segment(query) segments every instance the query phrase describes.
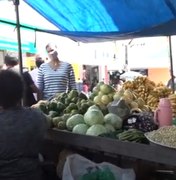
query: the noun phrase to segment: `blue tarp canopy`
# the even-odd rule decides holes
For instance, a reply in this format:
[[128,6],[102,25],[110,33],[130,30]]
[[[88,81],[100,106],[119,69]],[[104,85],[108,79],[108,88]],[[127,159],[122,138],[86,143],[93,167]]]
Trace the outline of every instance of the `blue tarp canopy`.
[[105,41],[123,39],[140,37],[155,36],[165,36],[172,35],[176,34],[176,0],[51,0],[23,0],[40,14],[57,27],[58,27],[58,30],[47,30],[47,32],[59,35],[68,37],[76,41],[89,42]]

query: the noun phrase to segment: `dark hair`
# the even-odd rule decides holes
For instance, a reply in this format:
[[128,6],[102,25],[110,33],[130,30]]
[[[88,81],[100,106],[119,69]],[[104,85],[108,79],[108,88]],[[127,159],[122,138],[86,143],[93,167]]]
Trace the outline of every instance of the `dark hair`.
[[23,96],[23,81],[19,74],[11,70],[0,70],[0,102],[0,106],[1,106],[5,109],[7,109],[15,106],[19,103]]
[[43,65],[44,61],[44,59],[43,61],[41,57],[36,57],[35,62],[38,69],[42,63]]
[[16,66],[18,63],[18,59],[15,57],[9,55],[5,55],[4,59],[4,63],[7,65],[12,66]]

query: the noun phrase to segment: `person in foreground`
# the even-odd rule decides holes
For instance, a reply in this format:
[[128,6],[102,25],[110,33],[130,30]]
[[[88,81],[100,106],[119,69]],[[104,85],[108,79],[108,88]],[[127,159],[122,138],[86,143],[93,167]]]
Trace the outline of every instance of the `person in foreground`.
[[0,128],[0,180],[42,180],[42,172],[38,158],[38,156],[43,139],[48,127],[46,118],[44,114],[38,110],[29,108],[22,107],[20,102],[22,98],[23,92],[23,82],[19,74],[13,71],[9,70],[1,70],[0,73]]
[[42,99],[46,100],[52,98],[56,93],[60,93],[69,91],[73,89],[76,89],[75,77],[73,69],[71,65],[71,64],[68,63],[60,60],[58,56],[58,53],[56,49],[56,46],[52,44],[47,44],[46,46],[46,50],[48,54],[50,61],[42,64],[39,69],[38,72],[38,76],[37,83],[38,87],[43,94],[43,95]]

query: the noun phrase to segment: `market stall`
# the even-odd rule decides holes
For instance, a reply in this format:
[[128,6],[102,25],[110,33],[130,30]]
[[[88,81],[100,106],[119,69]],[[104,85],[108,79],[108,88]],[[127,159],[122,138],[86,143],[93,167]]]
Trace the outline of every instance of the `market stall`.
[[[44,112],[51,122],[52,124],[51,128],[58,128],[56,129],[50,129],[46,137],[46,141],[57,145],[61,147],[73,147],[77,149],[81,149],[87,153],[87,149],[95,153],[100,152],[104,154],[112,154],[118,157],[125,156],[131,158],[158,163],[174,166],[176,166],[174,152],[175,154],[175,148],[171,147],[163,147],[160,145],[140,144],[144,137],[144,133],[146,132],[155,130],[152,125],[143,127],[143,122],[138,127],[138,136],[131,135],[127,136],[119,136],[124,132],[130,132],[130,124],[125,124],[129,126],[126,130],[121,122],[129,119],[125,116],[134,115],[133,112],[137,113],[148,112],[153,113],[157,108],[160,98],[168,98],[171,92],[170,90],[161,85],[156,86],[151,82],[144,78],[145,79],[137,79],[135,83],[128,82],[124,87],[124,91],[122,94],[116,94],[109,91],[109,87],[101,92],[96,92],[89,98],[93,100],[93,104],[86,100],[83,102],[84,97],[78,102],[79,97],[74,98],[65,96],[56,99],[63,102],[46,102],[35,107],[40,109]],[[161,10],[155,15],[154,13],[154,21],[150,23],[151,18],[148,16],[148,12],[142,9],[138,5],[136,9],[147,13],[144,17],[141,16],[137,13],[130,13],[131,8],[132,7],[125,3],[127,12],[126,14],[130,16],[136,14],[142,23],[144,19],[148,19],[148,25],[140,28],[136,23],[130,26],[132,29],[124,29],[125,23],[117,25],[116,13],[111,25],[116,29],[110,29],[110,32],[116,32],[110,34],[107,32],[105,33],[99,32],[99,29],[92,29],[88,32],[79,31],[79,33],[75,35],[72,31],[76,28],[73,26],[69,33],[63,26],[64,22],[61,23],[61,25],[55,22],[63,31],[47,31],[47,32],[68,37],[75,40],[80,40],[81,38],[83,42],[102,40],[131,38],[144,36],[161,35],[161,32],[165,32],[166,27],[170,27],[167,25],[173,23],[172,29],[169,29],[166,33],[162,33],[162,35],[172,35],[176,33],[173,30],[175,26],[174,4],[163,1],[163,6],[160,6],[165,10],[163,14],[160,14]],[[118,105],[113,107],[111,112],[119,116],[117,119],[119,125],[112,126],[111,121],[110,125],[106,126],[107,121],[103,120],[107,113],[105,107],[107,106],[114,101]],[[93,110],[99,114],[104,113],[96,122],[90,122],[91,117],[85,119],[85,115],[90,107],[94,105],[100,106],[100,110]],[[118,129],[122,129],[122,125],[124,129],[119,134],[117,139],[112,139],[105,137],[97,137],[109,131],[113,131]],[[136,3],[143,7],[148,7],[149,12],[155,12],[161,2],[157,1],[151,6],[150,1],[148,6],[143,6],[143,3]],[[29,4],[42,14],[46,16],[46,11],[42,8],[37,9],[33,1],[29,2]],[[85,21],[86,18],[81,14],[85,23],[83,27],[100,27],[95,25],[91,25]],[[84,131],[77,128],[75,131],[75,127],[80,124],[84,124]],[[19,57],[21,60],[20,53],[20,33],[18,30],[19,52]],[[62,112],[69,114],[68,118],[64,121]],[[173,110],[175,110],[175,102],[176,97],[171,97],[170,99],[175,101],[172,105]],[[119,102],[123,102],[123,105],[118,112],[114,112],[118,109]],[[121,116],[119,112],[125,109],[127,114]],[[51,21],[63,19],[53,16]],[[105,29],[109,27],[109,23],[103,22]],[[48,147],[48,154],[53,153],[52,148]],[[76,114],[80,114],[81,119],[75,118]],[[136,128],[136,122],[134,122],[131,129]],[[95,131],[95,126],[99,128],[102,131]],[[149,116],[145,117],[145,121],[149,122]],[[20,25],[17,21],[18,28],[20,31]],[[71,109],[67,107],[72,103]],[[125,18],[131,22],[131,18]],[[158,17],[162,17],[158,23]],[[129,95],[124,96],[125,91]],[[122,12],[115,9],[115,12]],[[117,6],[120,1],[117,1],[116,4]],[[112,3],[110,7],[115,7]],[[167,13],[167,17],[162,15]],[[70,13],[63,12],[65,15]],[[70,14],[72,19],[74,15]],[[153,7],[153,11],[151,11],[151,7]],[[125,17],[121,15],[117,17]],[[132,17],[136,20],[136,16]],[[123,18],[120,22],[124,22]],[[101,20],[96,21],[101,23]],[[162,27],[163,24],[167,26]],[[100,25],[101,31],[103,29]],[[89,5],[88,7],[88,13],[89,11]],[[75,22],[78,22],[76,18]],[[76,103],[80,103],[78,108],[78,104]],[[108,18],[108,22],[109,22],[109,15]],[[42,5],[38,7],[43,7]],[[59,5],[58,7],[63,7]]]
[[[109,85],[102,82],[98,83],[93,90],[92,94],[88,97],[74,89],[67,93],[59,93],[53,97],[50,101],[41,101],[32,107],[41,109],[46,115],[51,126],[46,137],[46,141],[44,153],[46,157],[57,163],[59,155],[62,150],[67,149],[82,154],[86,157],[96,162],[98,156],[101,161],[109,161],[114,163],[119,166],[128,165],[128,168],[134,168],[139,179],[148,173],[149,174],[156,170],[161,168],[160,165],[164,166],[167,170],[175,168],[176,165],[175,152],[176,145],[174,140],[176,136],[176,130],[175,126],[172,126],[172,118],[175,118],[175,109],[176,95],[171,92],[173,91],[162,84],[156,84],[144,76],[138,77],[132,81],[128,81],[124,83],[121,90],[117,91]],[[158,114],[156,119],[157,108],[161,106],[161,99],[169,103],[169,111],[161,109],[159,111],[167,116]],[[147,168],[144,166],[147,161]],[[164,121],[161,116],[165,116]],[[126,161],[133,161],[133,163],[129,162]]]
[[118,155],[139,159],[156,163],[166,164],[169,165],[176,166],[176,164],[175,149],[169,148],[164,147],[156,145],[150,145],[128,142],[124,142],[107,138],[97,137],[88,136],[75,134],[69,132],[63,131],[61,131],[57,129],[52,129],[54,130],[49,130],[46,139],[51,141],[62,146],[69,146],[88,149],[93,151],[97,151],[105,153],[109,153],[117,156],[118,158]]

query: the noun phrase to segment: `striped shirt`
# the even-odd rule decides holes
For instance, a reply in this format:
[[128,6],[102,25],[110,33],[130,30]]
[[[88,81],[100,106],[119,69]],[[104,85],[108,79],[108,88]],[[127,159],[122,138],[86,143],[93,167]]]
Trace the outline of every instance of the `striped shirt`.
[[43,99],[48,99],[50,98],[57,93],[62,92],[66,92],[67,90],[76,89],[75,77],[73,69],[71,65],[72,64],[70,64],[66,62],[60,61],[60,67],[59,65],[58,69],[54,70],[50,67],[49,63],[43,63],[40,67],[38,71],[37,84],[38,88],[42,91],[43,95]]

